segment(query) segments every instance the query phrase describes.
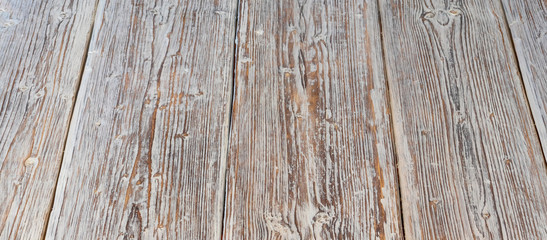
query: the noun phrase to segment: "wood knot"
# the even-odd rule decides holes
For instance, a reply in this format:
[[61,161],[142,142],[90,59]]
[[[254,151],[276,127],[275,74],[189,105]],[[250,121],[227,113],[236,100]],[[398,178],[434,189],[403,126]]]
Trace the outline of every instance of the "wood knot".
[[148,10],[149,13],[155,16],[156,15],[161,15],[160,11],[156,8],[152,8]]
[[467,114],[464,112],[460,111],[456,111],[455,116],[457,121],[461,124],[465,122],[467,118]]
[[441,204],[441,200],[439,199],[432,199],[429,201],[431,205],[436,206],[440,205]]
[[292,230],[290,225],[284,221],[283,220],[282,216],[278,214],[267,213],[265,217],[266,226],[267,226],[271,231],[276,232],[283,236],[287,237],[296,236],[296,233]]
[[458,9],[453,9],[449,10],[449,13],[452,15],[456,16],[461,15],[461,11]]
[[59,21],[63,21],[72,17],[73,14],[72,13],[67,11],[62,11],[64,12],[60,12],[57,18]]
[[121,112],[121,111],[125,110],[126,107],[123,105],[117,105],[115,108],[115,109],[117,112]]
[[439,13],[437,15],[436,21],[441,25],[446,26],[450,22],[450,18],[448,14],[447,13],[443,11],[439,11]]
[[175,138],[181,139],[185,139],[189,138],[189,134],[186,132],[184,132],[180,134],[175,134]]
[[229,13],[227,11],[221,10],[214,10],[214,14],[217,15],[224,17],[226,17]]
[[318,224],[322,225],[325,224],[329,224],[333,218],[332,214],[331,214],[327,212],[319,212],[313,217],[313,221]]
[[125,239],[142,239],[141,235],[143,231],[142,217],[139,208],[136,204],[133,204],[127,220],[126,227],[125,235]]
[[421,15],[421,19],[423,20],[427,20],[432,19],[437,15],[435,13],[431,11],[426,11],[428,12],[425,12]]
[[485,218],[485,220],[489,219],[491,215],[489,214],[491,213],[484,211],[486,212],[484,212],[481,214],[484,220]]
[[37,165],[39,161],[38,158],[34,157],[31,157],[27,158],[24,162],[24,166],[27,167],[31,167]]
[[547,39],[547,29],[544,30],[543,30],[538,34],[537,39],[536,37],[537,42],[541,42],[546,39]]
[[18,87],[18,90],[22,92],[25,92],[32,86],[25,83],[20,83]]
[[124,134],[119,134],[114,137],[116,139],[114,140],[122,141],[126,139],[126,135]]
[[252,61],[253,60],[249,57],[244,57],[240,58],[239,62],[242,63],[251,63]]
[[420,18],[424,21],[433,21],[437,23],[442,26],[446,26],[447,25],[451,22],[453,18],[462,14],[460,10],[459,9],[451,8],[453,9],[445,10],[437,10],[427,11],[422,14]]
[[10,13],[6,11],[8,10],[2,9],[0,9],[0,32],[4,32],[3,31],[16,25],[19,23],[19,20],[11,18]]
[[35,97],[39,99],[40,98],[44,97],[46,94],[45,90],[41,89],[43,90],[40,90],[35,93]]
[[61,99],[65,100],[70,101],[74,98],[74,95],[72,93],[68,92],[66,93],[65,93],[61,95]]

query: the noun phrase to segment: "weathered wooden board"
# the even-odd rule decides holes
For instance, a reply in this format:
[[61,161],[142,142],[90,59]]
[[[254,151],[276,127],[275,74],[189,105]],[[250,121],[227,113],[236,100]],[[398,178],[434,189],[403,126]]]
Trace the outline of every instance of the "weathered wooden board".
[[62,153],[68,129],[74,98],[78,84],[88,42],[91,32],[96,2],[80,0],[0,0],[0,239],[40,239],[44,232],[53,198],[55,186],[61,163]]
[[226,216],[224,226],[225,239],[402,239],[397,181],[386,85],[383,66],[377,1],[354,1],[240,0],[236,76],[227,181]]
[[535,121],[536,127],[542,143],[544,155],[547,159],[547,1],[543,0],[502,0],[513,39],[514,46],[516,51],[522,76],[530,105]]
[[547,173],[541,149],[520,77],[501,3],[495,0],[446,1],[442,0],[391,0],[382,2],[380,8],[384,40],[387,74],[390,90],[397,152],[399,157],[399,171],[404,220],[405,237],[409,239],[547,239]]
[[228,128],[232,86],[236,1],[195,1],[191,0],[145,1],[124,1],[100,0],[94,31],[70,130],[52,211],[46,235],[46,239],[219,239],[221,232]]

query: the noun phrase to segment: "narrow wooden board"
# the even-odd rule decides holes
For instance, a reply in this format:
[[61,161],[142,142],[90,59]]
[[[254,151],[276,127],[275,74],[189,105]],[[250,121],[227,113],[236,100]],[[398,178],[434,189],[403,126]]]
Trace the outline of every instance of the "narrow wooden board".
[[227,181],[226,216],[224,226],[224,239],[402,239],[402,232],[400,218],[397,178],[381,47],[378,10],[376,0],[352,1],[240,0],[238,45],[235,90]]
[[380,7],[386,60],[387,76],[389,82],[397,151],[399,158],[399,168],[405,235],[409,239],[547,239],[547,173],[539,141],[520,77],[501,3],[495,0],[446,1],[442,0],[391,0],[382,2]]
[[73,105],[88,42],[91,32],[96,2],[84,0],[50,0],[46,1],[28,0],[0,0],[0,239],[40,239],[44,232],[52,202]]
[[513,39],[514,46],[516,51],[527,95],[535,122],[542,144],[545,158],[547,159],[547,1],[543,0],[502,0]]
[[236,1],[195,1],[191,0],[149,1],[124,1],[100,0],[94,31],[71,126],[52,211],[46,235],[48,239],[219,239],[221,231],[228,128],[232,86]]

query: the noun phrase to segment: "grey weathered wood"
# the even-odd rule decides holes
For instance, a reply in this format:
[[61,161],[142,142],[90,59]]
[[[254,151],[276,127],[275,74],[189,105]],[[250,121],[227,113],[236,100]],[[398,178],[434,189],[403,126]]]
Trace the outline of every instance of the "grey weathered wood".
[[376,0],[353,1],[240,0],[235,97],[228,166],[225,229],[225,239],[401,239],[402,235],[398,202],[398,186],[393,152],[391,127],[384,74],[377,7]]
[[46,239],[215,239],[220,238],[229,113],[232,87],[232,66],[236,1],[195,1],[191,0],[141,1],[122,1],[100,0],[94,31],[68,138],[54,203],[46,235]]
[[404,220],[405,237],[409,239],[547,239],[547,173],[539,141],[525,96],[502,7],[498,0],[445,1],[441,0],[392,0],[382,2],[380,6],[384,40],[387,74],[390,90],[397,152],[399,157],[399,171]]
[[547,1],[543,0],[502,0],[512,36],[520,67],[522,77],[526,89],[527,95],[540,139],[542,143],[544,155],[547,159]]
[[28,0],[0,0],[0,239],[40,239],[43,235],[52,201],[73,104],[88,41],[90,36],[96,2],[84,0],[50,0],[46,1]]

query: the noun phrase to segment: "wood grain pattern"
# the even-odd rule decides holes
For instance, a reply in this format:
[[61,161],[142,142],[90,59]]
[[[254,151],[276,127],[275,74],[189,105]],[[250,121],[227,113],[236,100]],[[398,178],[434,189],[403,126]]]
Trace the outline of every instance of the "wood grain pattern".
[[40,239],[43,235],[52,201],[73,104],[87,45],[91,31],[96,2],[80,0],[0,0],[0,239]]
[[502,0],[513,39],[514,46],[516,51],[524,84],[526,89],[527,95],[535,122],[542,144],[545,158],[547,159],[547,1],[543,0]]
[[389,82],[397,151],[399,158],[399,172],[403,207],[405,238],[413,239],[547,239],[547,173],[541,149],[520,77],[501,3],[493,0],[449,0],[392,0],[382,2],[380,6],[384,40],[387,74]]
[[353,1],[240,0],[236,83],[228,166],[225,229],[224,239],[402,239],[397,181],[383,63],[376,1]]
[[94,31],[70,130],[53,208],[46,234],[46,239],[219,239],[221,231],[222,209],[229,113],[232,88],[232,65],[235,24],[236,1],[195,1],[189,0],[141,1],[124,1],[100,0]]

